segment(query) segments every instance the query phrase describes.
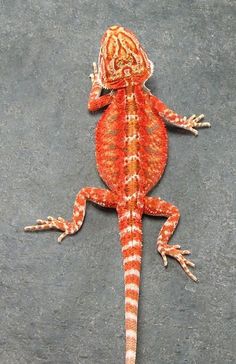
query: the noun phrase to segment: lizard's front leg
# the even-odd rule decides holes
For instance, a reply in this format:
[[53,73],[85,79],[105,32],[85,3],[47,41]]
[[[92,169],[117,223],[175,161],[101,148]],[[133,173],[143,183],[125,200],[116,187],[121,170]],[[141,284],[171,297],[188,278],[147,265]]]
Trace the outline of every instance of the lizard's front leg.
[[117,199],[116,195],[112,192],[108,190],[97,188],[86,187],[86,188],[81,189],[79,193],[77,194],[73,209],[73,215],[71,220],[66,220],[61,217],[55,218],[48,216],[47,220],[38,219],[36,225],[27,226],[23,229],[26,231],[36,231],[54,229],[59,230],[64,232],[59,236],[58,241],[59,243],[63,240],[65,236],[73,234],[77,232],[81,227],[84,219],[86,207],[86,201],[89,200],[98,204],[105,207],[116,208],[117,204]]
[[198,130],[197,132],[196,128],[209,127],[211,126],[209,122],[201,122],[204,117],[203,113],[199,116],[193,115],[188,118],[187,117],[183,117],[167,107],[163,102],[154,96],[152,94],[151,98],[151,101],[154,108],[158,113],[158,114],[171,124],[189,131],[192,133],[196,136],[198,135]]
[[180,264],[188,276],[195,281],[197,281],[197,279],[192,273],[187,266],[195,267],[194,263],[184,257],[185,254],[190,254],[190,250],[181,250],[179,245],[169,245],[168,243],[175,230],[179,220],[180,216],[179,211],[177,207],[159,198],[149,197],[145,197],[144,213],[150,215],[159,216],[163,216],[168,218],[162,227],[157,240],[157,250],[161,255],[164,262],[164,266],[167,266],[167,256],[170,256],[176,259]]
[[95,111],[101,108],[110,104],[112,100],[112,93],[101,96],[102,88],[99,78],[97,67],[96,63],[94,61],[93,66],[93,73],[90,74],[92,85],[91,91],[89,96],[88,107],[89,111]]

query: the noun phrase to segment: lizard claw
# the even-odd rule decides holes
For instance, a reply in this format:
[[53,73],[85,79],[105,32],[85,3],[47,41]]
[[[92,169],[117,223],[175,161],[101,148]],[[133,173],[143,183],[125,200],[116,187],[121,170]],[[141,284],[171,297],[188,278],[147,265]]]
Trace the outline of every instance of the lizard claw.
[[211,127],[211,124],[208,122],[199,122],[204,118],[204,114],[197,116],[194,114],[188,118],[187,117],[183,117],[183,119],[182,119],[184,123],[184,129],[188,130],[194,134],[196,136],[198,135],[198,131],[194,128],[209,127]]
[[58,242],[61,243],[64,238],[68,235],[69,235],[73,234],[78,231],[78,226],[72,221],[67,221],[61,217],[55,218],[51,216],[47,216],[47,220],[37,219],[36,221],[36,225],[26,226],[23,231],[29,232],[47,230],[54,229],[64,232],[58,237]]
[[160,243],[156,246],[158,251],[161,255],[163,259],[164,265],[166,267],[168,263],[167,259],[167,255],[177,260],[185,272],[190,278],[196,282],[198,281],[197,277],[189,270],[188,266],[195,267],[195,264],[191,261],[187,259],[184,255],[189,255],[191,251],[187,250],[182,250],[180,249],[180,245],[170,245],[166,243]]
[[99,78],[97,66],[96,62],[93,62],[93,74],[92,72],[89,76],[91,80],[92,84],[97,83],[99,83]]

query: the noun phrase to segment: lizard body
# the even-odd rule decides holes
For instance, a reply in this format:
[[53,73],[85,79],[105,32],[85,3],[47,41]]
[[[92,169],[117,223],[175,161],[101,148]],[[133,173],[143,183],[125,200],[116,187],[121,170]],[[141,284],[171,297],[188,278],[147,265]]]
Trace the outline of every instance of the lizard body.
[[[93,63],[94,71],[90,76],[92,81],[92,87],[89,98],[88,107],[89,111],[95,111],[103,107],[108,106],[98,123],[96,130],[96,157],[99,174],[109,189],[104,189],[87,187],[82,189],[76,197],[71,220],[65,220],[61,217],[55,218],[50,216],[45,220],[37,220],[37,224],[25,227],[25,231],[33,231],[55,229],[62,231],[58,239],[59,243],[67,235],[76,233],[82,225],[84,219],[87,199],[102,206],[116,209],[118,214],[120,237],[124,271],[125,295],[126,364],[135,364],[136,360],[138,308],[142,251],[142,214],[158,216],[163,216],[167,218],[159,234],[157,241],[157,249],[167,266],[167,256],[175,257],[189,277],[195,281],[198,280],[188,268],[195,265],[184,256],[191,253],[187,250],[181,250],[180,245],[169,245],[168,243],[178,223],[180,215],[178,208],[172,204],[157,197],[148,197],[147,194],[160,179],[166,167],[168,147],[167,132],[163,119],[174,125],[185,129],[197,135],[197,127],[210,127],[209,123],[201,121],[204,115],[198,116],[194,115],[189,118],[183,117],[171,110],[161,101],[154,96],[144,85],[145,81],[152,75],[153,66],[146,53],[133,33],[127,29],[120,26],[112,26],[107,30],[102,38],[97,71],[97,65]],[[109,94],[100,96],[103,88],[111,90]]]

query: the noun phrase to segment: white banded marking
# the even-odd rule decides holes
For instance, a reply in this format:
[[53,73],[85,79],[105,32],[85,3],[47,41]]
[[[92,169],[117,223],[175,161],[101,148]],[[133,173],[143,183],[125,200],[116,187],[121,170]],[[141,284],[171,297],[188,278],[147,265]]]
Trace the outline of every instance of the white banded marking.
[[132,141],[136,139],[137,141],[140,137],[139,134],[135,134],[131,136],[127,136],[125,137],[125,141],[129,142],[127,141]]
[[126,234],[127,233],[133,232],[138,231],[136,232],[142,233],[142,231],[139,227],[135,225],[130,225],[132,226],[129,226],[125,228],[120,231],[120,236],[122,236]]
[[123,263],[123,264],[127,264],[125,263],[136,261],[141,262],[141,256],[139,255],[134,255],[124,258]]
[[126,284],[125,287],[125,291],[130,290],[134,291],[139,292],[139,286],[137,284],[133,283],[128,283],[130,284]]
[[122,247],[122,251],[124,251],[128,249],[133,247],[142,246],[142,242],[138,240],[133,240],[135,239],[131,240],[126,244]]
[[135,330],[129,329],[130,330],[126,330],[126,338],[130,337],[131,338],[136,338],[137,336],[137,332]]
[[120,219],[118,220],[121,220],[125,218],[135,217],[140,218],[141,218],[141,215],[138,213],[134,211],[128,211],[126,212],[118,218]]
[[136,355],[136,352],[132,350],[128,350],[126,353],[126,359],[129,359],[127,360],[131,359],[135,359]]
[[124,158],[126,162],[127,161],[140,160],[139,156],[136,154],[128,156],[127,156]]
[[140,176],[136,174],[132,174],[131,176],[127,177],[126,176],[125,183],[129,183],[131,180],[135,179],[139,180],[140,178]]
[[131,195],[125,196],[124,199],[126,201],[128,201],[132,199],[137,197],[138,196],[138,192],[136,192]]
[[125,304],[130,304],[132,306],[136,307],[137,309],[138,305],[138,301],[129,297],[125,297]]
[[136,114],[127,114],[125,118],[127,122],[128,121],[137,120],[139,119],[139,116]]
[[130,269],[126,271],[125,271],[124,275],[125,279],[127,276],[134,275],[138,277],[140,277],[140,271],[136,269]]
[[137,323],[137,315],[131,312],[126,312],[125,315],[125,319],[130,320],[136,321]]

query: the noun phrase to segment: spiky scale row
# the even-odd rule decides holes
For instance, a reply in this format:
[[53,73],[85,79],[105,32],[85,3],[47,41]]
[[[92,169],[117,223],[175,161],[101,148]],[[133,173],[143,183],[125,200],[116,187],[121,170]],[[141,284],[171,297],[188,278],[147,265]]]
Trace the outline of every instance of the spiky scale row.
[[[133,33],[125,28],[118,26],[112,26],[107,30],[102,39],[99,57],[99,67],[93,62],[93,72],[90,76],[92,84],[88,105],[89,111],[95,111],[105,106],[109,106],[101,118],[96,129],[96,157],[98,170],[100,175],[110,190],[88,187],[81,190],[76,197],[71,221],[60,217],[56,218],[49,216],[46,220],[38,219],[36,225],[26,227],[25,231],[35,231],[51,229],[56,229],[63,232],[58,239],[60,243],[65,236],[76,233],[82,225],[84,219],[87,200],[92,201],[102,206],[116,209],[118,214],[121,248],[123,259],[125,294],[125,317],[126,347],[125,364],[136,364],[138,308],[142,252],[142,214],[168,217],[157,238],[157,249],[167,266],[167,255],[175,258],[180,264],[188,276],[195,281],[197,280],[187,266],[195,267],[193,263],[184,257],[189,251],[180,249],[180,245],[168,245],[169,241],[174,232],[180,217],[179,208],[159,198],[145,196],[162,176],[166,165],[168,144],[166,128],[163,122],[163,118],[174,125],[187,130],[197,135],[196,127],[210,127],[208,122],[201,122],[203,115],[193,115],[189,118],[182,117],[171,110],[160,100],[153,96],[144,84],[153,72],[153,64],[148,58],[146,53]],[[100,96],[103,88],[112,90],[109,94]]]

